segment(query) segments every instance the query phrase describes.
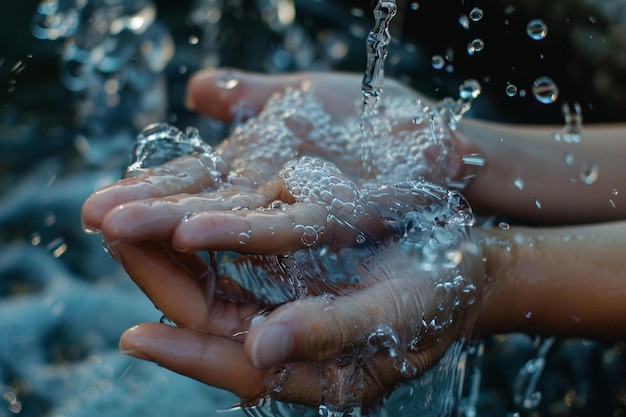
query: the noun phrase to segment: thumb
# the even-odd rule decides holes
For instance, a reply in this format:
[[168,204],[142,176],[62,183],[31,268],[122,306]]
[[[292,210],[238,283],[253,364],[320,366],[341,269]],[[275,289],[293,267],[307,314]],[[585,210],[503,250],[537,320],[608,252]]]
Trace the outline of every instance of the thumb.
[[285,305],[268,316],[255,318],[244,345],[245,353],[256,368],[267,368],[289,361],[309,360],[316,361],[324,361],[359,348],[370,349],[372,354],[379,350],[403,343],[407,344],[421,324],[422,301],[414,284],[411,289],[402,289],[399,281],[386,281],[372,287],[357,291],[351,294],[334,298],[326,296],[315,298],[301,299]]

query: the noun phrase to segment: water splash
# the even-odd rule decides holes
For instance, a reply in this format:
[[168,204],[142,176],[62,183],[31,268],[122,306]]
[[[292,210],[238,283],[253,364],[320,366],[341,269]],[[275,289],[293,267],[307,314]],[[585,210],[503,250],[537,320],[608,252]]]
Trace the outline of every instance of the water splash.
[[[43,0],[38,7],[32,27],[33,34],[39,38],[51,40],[63,40],[61,77],[64,85],[74,93],[73,98],[77,126],[81,136],[85,157],[93,162],[98,163],[98,153],[110,149],[104,154],[111,155],[112,139],[121,131],[134,131],[156,120],[164,120],[167,104],[165,76],[162,72],[174,54],[173,41],[165,27],[156,20],[156,7],[151,0],[96,0],[86,1],[64,0]],[[132,140],[132,133],[125,139]]]
[[[406,360],[407,349],[417,343],[423,332],[436,338],[452,321],[452,313],[459,303],[468,303],[475,290],[469,279],[461,277],[463,265],[478,253],[478,244],[473,236],[471,211],[460,195],[424,181],[407,181],[399,183],[380,183],[376,187],[364,189],[348,178],[332,163],[313,157],[302,157],[285,163],[279,177],[297,202],[321,204],[328,212],[326,223],[315,225],[295,225],[294,231],[302,231],[303,249],[276,256],[224,253],[215,257],[214,274],[231,278],[261,305],[272,306],[302,297],[340,295],[372,285],[374,280],[393,279],[383,273],[375,276],[363,273],[388,258],[383,253],[393,253],[398,247],[412,268],[422,272],[415,275],[433,274],[437,277],[432,286],[441,289],[441,308],[434,318],[407,317],[411,322],[404,334],[382,328],[380,323],[374,323],[371,331],[362,337],[369,342],[341,358],[321,365],[326,400],[319,411],[330,416],[358,415],[360,399],[359,388],[362,384],[362,363],[377,352],[385,348],[395,359],[397,368],[408,375],[415,373]],[[195,130],[189,128],[185,134],[167,125],[155,125],[140,135],[129,173],[136,173],[175,157],[190,154],[207,155],[211,158],[219,158],[211,148],[201,142]],[[319,237],[335,222],[353,236],[352,242],[340,247],[324,243]],[[363,219],[371,216],[384,219],[384,235],[365,228]],[[242,130],[256,127],[251,121]],[[381,265],[381,271],[393,270]],[[270,104],[268,112],[275,114]],[[274,209],[283,209],[284,203]]]
[[541,392],[536,389],[537,385],[546,365],[546,358],[555,341],[554,337],[550,337],[540,342],[538,349],[534,357],[530,359],[519,371],[514,381],[513,400],[519,410],[527,412],[532,411],[538,407],[542,397]]
[[[158,167],[172,160],[183,156],[196,155],[202,155],[213,161],[213,170],[221,162],[221,158],[213,148],[202,140],[197,129],[189,127],[184,133],[173,126],[161,123],[157,123],[146,127],[137,137],[135,146],[131,154],[129,164],[126,169],[125,177],[132,177],[144,172],[149,168]],[[216,171],[213,176],[218,178],[222,175]]]

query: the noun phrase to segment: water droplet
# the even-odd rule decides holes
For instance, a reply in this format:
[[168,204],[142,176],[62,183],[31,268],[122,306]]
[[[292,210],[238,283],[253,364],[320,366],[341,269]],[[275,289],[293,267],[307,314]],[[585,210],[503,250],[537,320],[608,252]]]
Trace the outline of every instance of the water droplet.
[[498,225],[499,228],[506,231],[510,229],[510,227],[509,223],[505,222],[500,222]]
[[527,24],[526,31],[529,37],[534,40],[540,40],[544,39],[547,35],[547,26],[543,20],[539,19],[533,19]]
[[482,9],[478,8],[479,7],[474,7],[470,12],[469,17],[472,21],[476,22],[482,19],[484,14]]
[[412,11],[416,11],[418,10],[420,6],[419,7],[419,2],[412,2],[410,7]]
[[596,182],[598,178],[599,174],[599,168],[594,162],[588,162],[582,166],[580,172],[580,178],[585,184],[590,185]]
[[228,71],[219,75],[216,80],[216,85],[221,88],[228,90],[235,88],[239,83],[238,79],[233,72]]
[[39,233],[37,232],[33,232],[31,236],[31,240],[30,241],[33,246],[36,246],[40,244],[41,242],[41,237]]
[[26,66],[23,62],[22,60],[18,60],[12,67],[11,70],[14,74],[18,74],[24,70]]
[[531,318],[532,314],[532,312],[530,311],[526,311],[525,310],[524,315],[527,318]]
[[464,15],[460,16],[458,21],[461,26],[465,29],[469,29],[469,19],[467,15]]
[[366,240],[365,236],[360,234],[356,238],[356,243],[360,245],[365,243],[366,241]]
[[473,55],[478,52],[481,52],[484,48],[484,42],[481,38],[477,38],[473,40],[467,45],[467,51],[469,55]]
[[439,55],[434,55],[431,60],[431,64],[434,69],[442,69],[445,65],[445,59],[443,56]]
[[58,258],[66,252],[68,248],[64,238],[62,237],[58,237],[46,245],[46,248],[51,251],[53,256],[56,258]]
[[613,189],[611,193],[612,193],[612,195],[616,196],[620,193],[619,192],[617,189]]
[[540,209],[542,208],[541,202],[536,198],[534,196],[533,201],[534,203],[537,208]]
[[478,154],[467,154],[469,155],[464,155],[462,158],[462,162],[467,165],[478,166],[484,166],[486,161],[484,157],[482,155]]
[[191,45],[197,45],[199,42],[199,37],[195,35],[190,35],[188,39],[188,43]]
[[572,110],[567,103],[564,103],[562,107],[562,113],[564,118],[565,124],[560,135],[563,140],[568,143],[580,143],[582,139],[582,110],[579,103],[574,103]]
[[522,178],[519,177],[514,180],[514,185],[517,189],[522,190],[524,189],[524,182]]
[[550,78],[546,76],[543,76],[536,79],[533,83],[532,87],[532,91],[536,99],[540,102],[544,104],[550,104],[555,102],[558,97],[559,93],[558,87],[554,81]]
[[459,88],[459,94],[460,98],[465,99],[475,99],[481,94],[482,90],[480,83],[474,79],[468,79],[463,82]]
[[357,7],[353,7],[350,12],[352,16],[356,17],[361,18],[365,16],[365,12],[363,8]]
[[610,205],[614,208],[616,208],[616,205],[613,199],[609,199],[609,201]]
[[564,159],[566,164],[570,166],[574,163],[574,154],[570,152],[567,152]]
[[505,91],[508,97],[514,97],[517,93],[518,90],[516,85],[512,84],[507,84]]
[[54,225],[55,224],[57,219],[55,214],[52,212],[46,212],[44,216],[44,224],[46,227],[50,227]]
[[247,232],[243,232],[239,234],[239,242],[241,245],[245,245],[249,240],[251,236],[251,232],[250,230]]

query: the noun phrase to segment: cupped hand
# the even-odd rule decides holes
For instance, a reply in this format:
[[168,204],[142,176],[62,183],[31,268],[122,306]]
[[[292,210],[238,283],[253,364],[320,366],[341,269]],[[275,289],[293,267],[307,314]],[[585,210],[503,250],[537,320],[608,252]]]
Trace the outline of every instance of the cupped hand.
[[[441,252],[433,259],[414,257],[415,245],[402,244],[408,223],[397,222],[406,212],[419,213],[426,200],[390,184],[425,177],[442,184],[466,176],[459,156],[471,152],[471,146],[449,131],[432,143],[432,119],[414,124],[415,111],[385,112],[389,142],[375,158],[392,160],[375,173],[375,178],[364,178],[359,154],[361,133],[358,125],[359,77],[335,74],[299,75],[286,78],[237,73],[235,88],[223,89],[219,78],[234,75],[210,71],[191,80],[188,102],[198,110],[227,121],[234,116],[228,109],[246,107],[257,113],[271,95],[278,105],[234,130],[232,137],[216,148],[222,158],[206,160],[206,155],[181,158],[112,185],[93,194],[83,206],[83,221],[89,229],[102,230],[106,241],[134,280],[177,327],[160,324],[143,324],[126,332],[120,342],[124,350],[201,381],[234,391],[249,405],[268,394],[285,401],[319,405],[322,399],[319,377],[345,358],[358,359],[365,385],[359,397],[346,400],[367,407],[376,403],[399,382],[423,372],[441,356],[451,341],[470,334],[480,292],[481,264],[476,261],[478,251],[473,244]],[[262,309],[272,300],[245,299],[233,274],[242,269],[216,269],[217,259],[210,258],[210,269],[191,252],[226,250],[242,253],[236,261],[268,277],[285,265],[275,260],[286,253],[310,254],[299,261],[311,266],[331,252],[351,261],[344,268],[355,268],[332,296],[322,296],[330,287],[315,285],[315,277],[323,281],[336,263],[326,264],[309,278],[309,292],[268,312]],[[303,197],[277,174],[286,162],[303,154],[314,154],[337,163],[352,179],[379,185],[359,194],[362,212],[355,213],[353,204],[334,205],[357,188],[351,186],[322,195],[316,201]],[[384,108],[409,109],[398,104],[415,103],[416,97],[410,90],[389,82],[385,92],[400,102],[388,102]],[[438,266],[443,255],[451,269],[442,272]],[[263,127],[280,123],[278,132]],[[444,169],[434,172],[429,170],[440,162]],[[446,222],[440,223],[433,230],[445,231]],[[212,175],[206,175],[210,163]]]
[[[421,177],[438,184],[458,183],[471,176],[470,167],[461,163],[461,156],[475,152],[474,147],[461,135],[449,129],[447,125],[436,117],[431,103],[413,91],[392,80],[386,80],[384,98],[380,104],[374,131],[375,146],[372,164],[376,172],[365,175],[361,158],[363,139],[359,117],[362,105],[360,91],[360,76],[336,73],[322,73],[273,76],[235,71],[222,70],[201,72],[192,78],[189,84],[187,100],[189,106],[208,116],[227,122],[242,121],[242,115],[255,116],[237,127],[229,138],[214,148],[221,157],[202,155],[180,158],[131,178],[124,179],[95,192],[83,205],[82,218],[85,229],[99,231],[106,214],[116,207],[138,201],[192,195],[221,188],[225,184],[261,187],[272,181],[285,162],[303,155],[317,155],[336,164],[354,180],[370,183],[415,180]],[[174,214],[180,219],[187,212]],[[270,193],[264,194],[269,198],[278,197]],[[217,178],[208,172],[220,174]]]
[[[120,347],[131,355],[147,359],[194,379],[236,392],[248,406],[269,395],[284,401],[318,405],[323,401],[367,408],[376,404],[400,382],[418,375],[438,361],[452,341],[471,335],[482,286],[480,251],[471,231],[471,215],[461,196],[424,182],[388,184],[362,191],[333,165],[314,158],[305,158],[284,168],[280,181],[294,202],[275,208],[210,210],[190,216],[173,231],[174,250],[168,243],[117,241],[115,251],[131,277],[177,327],[160,324],[142,324],[124,333]],[[213,258],[209,267],[191,253],[199,249],[240,251],[239,258],[226,260],[227,266],[237,262],[246,267],[223,271],[262,277],[257,286],[245,290],[256,294],[249,303],[230,288],[223,289],[223,281],[242,284],[240,276],[223,276],[219,259]],[[345,384],[341,371],[363,380],[362,391],[353,387],[333,398],[328,392],[322,395],[320,377],[340,385]],[[275,284],[288,289],[275,300],[265,297]],[[248,196],[252,201],[257,194],[251,189]],[[303,230],[317,231],[308,237]],[[287,267],[290,272],[280,279]]]

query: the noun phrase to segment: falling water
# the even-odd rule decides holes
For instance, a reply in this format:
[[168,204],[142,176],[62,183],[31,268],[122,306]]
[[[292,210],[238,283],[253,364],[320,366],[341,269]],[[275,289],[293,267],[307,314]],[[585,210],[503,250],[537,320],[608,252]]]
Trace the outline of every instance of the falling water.
[[377,106],[382,91],[384,78],[384,66],[391,38],[389,28],[391,20],[397,12],[396,0],[388,1],[379,0],[374,10],[375,23],[367,38],[366,45],[367,58],[365,72],[362,82],[363,105],[360,124],[363,135],[362,151],[361,153],[363,173],[365,178],[370,178],[375,175],[375,168],[372,154],[375,143],[375,138],[380,138],[388,129],[381,118],[377,116],[378,111]]

